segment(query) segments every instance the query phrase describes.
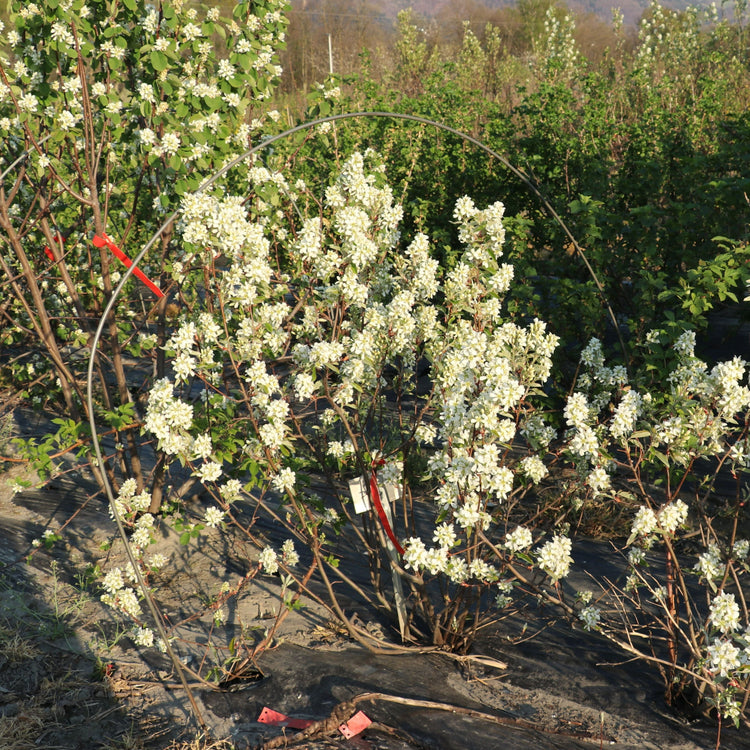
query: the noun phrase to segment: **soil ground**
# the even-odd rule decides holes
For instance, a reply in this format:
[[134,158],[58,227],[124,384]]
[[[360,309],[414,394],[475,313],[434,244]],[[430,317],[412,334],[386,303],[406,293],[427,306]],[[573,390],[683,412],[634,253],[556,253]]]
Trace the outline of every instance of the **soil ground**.
[[[168,661],[154,650],[137,650],[104,604],[86,571],[89,565],[112,565],[124,560],[105,506],[97,499],[86,501],[90,487],[84,478],[73,473],[41,489],[12,494],[9,482],[23,476],[24,467],[13,465],[0,478],[0,746],[3,750],[62,749],[161,750],[165,748],[260,748],[264,743],[311,748],[479,750],[486,748],[528,749],[609,747],[618,750],[702,750],[716,746],[716,727],[684,719],[665,705],[660,677],[641,663],[628,662],[603,639],[563,623],[553,627],[533,608],[502,621],[481,635],[469,660],[442,654],[374,654],[346,638],[323,607],[312,602],[287,617],[272,644],[258,659],[259,678],[231,686],[244,689],[218,691],[194,684],[192,692],[206,729],[202,731]],[[236,579],[246,571],[221,548],[219,535],[209,536],[188,557],[173,533],[164,532],[158,549],[176,562],[173,579],[160,581],[160,604],[173,623],[218,591],[223,581]],[[245,633],[262,633],[269,623],[280,588],[279,578],[267,576],[250,581],[224,626],[214,627],[210,615],[180,625],[175,648],[185,664],[194,669],[210,654],[209,641],[220,644],[240,635],[236,623],[243,622]],[[330,720],[321,732],[295,742],[296,729],[275,727],[257,721],[264,706],[296,719]],[[573,555],[586,570],[604,569],[611,561],[607,544],[583,540]],[[337,727],[360,709],[374,722],[359,735],[346,740]],[[747,733],[724,727],[720,745],[728,750],[750,748]],[[45,530],[68,523],[64,535],[50,550],[32,546]],[[387,625],[361,610],[361,624],[389,635]],[[36,429],[32,418],[23,425],[26,432]]]

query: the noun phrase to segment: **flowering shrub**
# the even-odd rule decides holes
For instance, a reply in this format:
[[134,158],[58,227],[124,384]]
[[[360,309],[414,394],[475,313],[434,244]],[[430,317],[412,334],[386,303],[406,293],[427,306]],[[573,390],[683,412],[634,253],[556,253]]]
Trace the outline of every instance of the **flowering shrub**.
[[[623,370],[606,367],[600,342],[593,340],[581,354],[582,373],[566,407],[568,455],[579,473],[581,492],[592,502],[619,502],[628,497],[640,505],[631,522],[625,583],[614,589],[600,582],[605,608],[590,606],[578,613],[586,628],[601,631],[629,652],[660,666],[670,699],[714,706],[724,716],[738,723],[746,709],[750,685],[750,653],[747,649],[750,623],[746,604],[749,540],[741,538],[745,493],[740,480],[747,470],[750,393],[747,363],[738,357],[711,367],[695,356],[695,333],[686,330],[670,343],[664,331],[651,331],[644,345],[646,361],[662,360],[657,372],[666,374],[666,390],[646,381],[629,383]],[[727,499],[723,508],[716,507],[716,483],[720,474],[736,480],[736,499]]]
[[[235,3],[226,19],[218,7],[203,11],[184,1],[101,3],[66,0],[61,2],[9,3],[11,21],[7,30],[0,21],[0,256],[3,318],[0,345],[21,351],[6,367],[36,408],[43,405],[60,415],[57,433],[19,443],[21,454],[30,459],[43,479],[59,471],[71,450],[85,463],[90,457],[90,422],[100,425],[100,436],[112,439],[102,462],[88,465],[101,487],[114,486],[113,508],[130,536],[131,557],[128,568],[106,574],[104,599],[135,621],[134,638],[144,644],[158,641],[146,626],[141,605],[152,604],[147,586],[166,562],[158,556],[144,557],[159,523],[166,474],[141,439],[139,393],[151,374],[125,371],[127,356],[151,361],[156,378],[164,373],[163,347],[166,342],[174,229],[167,220],[184,194],[194,190],[227,161],[243,153],[278,116],[267,105],[282,72],[277,60],[287,24],[284,0],[257,0]],[[114,295],[129,257],[163,222],[160,247],[142,263],[122,294]],[[86,398],[86,362],[98,320],[114,296],[93,374],[91,410]],[[216,511],[207,514],[204,525],[186,521],[180,535],[192,539],[204,528],[222,523]],[[50,530],[38,543],[52,545],[58,536]],[[241,164],[231,175],[240,182],[248,177]],[[173,428],[185,414],[171,415]]]
[[[279,195],[248,207],[236,196],[185,196],[177,231],[185,244],[173,271],[185,311],[167,345],[173,375],[156,383],[150,392],[144,427],[156,438],[159,450],[188,464],[218,504],[212,511],[231,522],[238,501],[261,505],[307,545],[326,576],[346,574],[329,541],[334,535],[351,536],[369,560],[376,600],[391,610],[396,607],[384,584],[383,571],[392,568],[408,587],[402,637],[422,636],[436,644],[465,649],[473,638],[464,621],[501,576],[495,552],[482,541],[482,534],[502,521],[506,498],[523,492],[547,473],[540,456],[553,434],[532,404],[549,375],[556,339],[539,320],[522,327],[502,316],[502,297],[513,279],[513,267],[499,263],[504,239],[503,206],[499,202],[481,211],[466,197],[454,209],[464,256],[444,278],[429,252],[429,238],[420,232],[403,246],[399,226],[401,214],[373,153],[351,156],[326,191],[322,208],[303,181],[290,186],[282,175],[257,166],[248,172],[256,185],[275,188]],[[418,485],[431,486],[439,522],[433,528],[414,521],[413,493]],[[540,557],[553,582],[565,574],[565,539],[542,547]],[[370,504],[359,521],[346,486],[362,476]],[[325,490],[310,491],[310,471],[327,480]],[[260,563],[269,570],[275,566],[276,552],[264,552]],[[529,446],[520,452],[510,450],[517,433]],[[429,578],[441,580],[445,591],[436,599]],[[401,561],[388,557],[389,544],[404,553]]]
[[[400,214],[375,153],[350,156],[320,202],[307,185],[262,168],[251,170],[258,184],[277,188],[278,200],[243,202],[233,196],[185,197],[178,229],[185,250],[178,263],[183,312],[167,344],[172,374],[151,388],[145,424],[163,452],[185,463],[214,498],[200,527],[233,523],[247,504],[279,521],[290,535],[280,553],[268,546],[260,554],[259,567],[273,574],[283,562],[287,588],[294,581],[292,537],[303,540],[329,589],[329,605],[356,638],[366,642],[370,635],[347,617],[338,602],[341,582],[398,620],[402,638],[460,650],[469,648],[478,627],[527,591],[557,605],[583,625],[662,667],[671,700],[692,691],[738,721],[747,690],[745,652],[747,626],[741,580],[749,545],[713,525],[706,507],[715,472],[700,475],[709,459],[737,473],[745,468],[749,395],[745,363],[738,359],[709,368],[694,355],[694,333],[686,330],[670,346],[666,332],[653,331],[642,348],[655,373],[666,374],[667,391],[641,376],[631,378],[623,366],[608,366],[596,338],[582,352],[579,378],[563,409],[561,434],[547,420],[545,392],[557,339],[539,319],[520,325],[503,314],[502,299],[513,281],[513,267],[500,261],[504,239],[502,203],[480,209],[466,197],[453,210],[464,252],[453,268],[443,274],[430,256],[427,235],[401,239]],[[529,521],[523,497],[565,462],[576,470],[578,503],[595,506],[624,500],[636,505],[626,557],[627,579],[617,588],[601,580],[597,602],[585,591],[569,602],[560,584],[574,565],[573,545],[564,525],[549,531]],[[681,536],[689,528],[699,530],[706,549],[691,568]],[[369,557],[370,590],[354,583],[351,554]],[[633,645],[635,632],[648,634],[649,651]],[[699,584],[708,584],[702,605]]]
[[579,62],[579,53],[574,36],[575,28],[575,23],[570,14],[559,13],[554,7],[549,7],[546,12],[544,22],[544,34],[539,43],[545,76],[549,79],[557,77],[569,78],[574,75],[576,66]]
[[[170,524],[185,545],[207,532],[243,536],[257,562],[235,586],[226,582],[207,605],[215,625],[226,618],[224,603],[260,573],[281,576],[281,613],[295,607],[312,573],[318,572],[329,594],[327,604],[355,639],[369,643],[374,636],[343,611],[341,590],[392,616],[402,640],[466,652],[482,625],[527,592],[558,606],[573,620],[662,668],[669,697],[708,702],[737,723],[747,711],[750,635],[744,591],[750,542],[741,536],[742,488],[715,521],[713,490],[717,469],[740,476],[748,461],[746,364],[737,358],[710,368],[694,356],[694,334],[651,331],[644,344],[645,375],[607,364],[599,341],[585,347],[576,386],[557,415],[547,394],[558,337],[516,302],[511,315],[504,303],[514,284],[514,269],[503,258],[507,217],[499,201],[482,208],[463,195],[451,213],[458,242],[444,268],[435,259],[434,240],[418,229],[402,238],[403,213],[375,152],[353,153],[335,174],[299,177],[258,160],[241,162],[205,191],[195,192],[204,179],[245,151],[265,123],[261,108],[279,77],[273,54],[284,38],[283,6],[273,0],[237,4],[232,22],[212,8],[203,20],[181,1],[147,8],[136,1],[107,6],[70,2],[16,6],[7,55],[0,59],[0,129],[7,134],[0,213],[4,242],[0,258],[12,300],[3,310],[17,323],[0,334],[15,343],[32,331],[45,355],[22,363],[32,389],[56,380],[68,414],[57,436],[25,449],[51,471],[50,451],[86,447],[84,388],[75,354],[91,345],[93,322],[117,292],[119,246],[158,237],[160,258],[143,267],[156,303],[131,282],[111,312],[104,357],[96,364],[96,410],[115,446],[95,472],[115,485],[111,514],[129,533],[130,562],[104,572],[102,599],[130,620],[137,645],[170,647],[147,623],[142,604],[152,602],[158,573],[170,562],[149,551],[161,523]],[[576,561],[567,523],[543,525],[535,492],[562,466],[574,468],[572,512],[628,501],[637,505],[623,554],[624,581],[566,599],[565,580]],[[573,76],[576,51],[570,22],[549,17],[548,75]],[[275,520],[280,538],[271,544],[257,539],[246,512]],[[134,384],[125,371],[124,353],[153,359],[153,369]],[[338,85],[320,90],[320,113],[342,95]],[[578,206],[596,231],[596,205],[582,198]],[[329,123],[317,130],[321,142],[336,143],[337,129]],[[193,487],[201,488],[201,504],[184,500]],[[366,558],[369,583],[354,575]],[[223,32],[227,47],[208,42]],[[270,631],[249,655],[270,643]]]
[[[150,3],[135,0],[114,4],[69,1],[11,4],[12,24],[3,34],[0,50],[0,169],[3,191],[0,195],[0,256],[7,323],[0,333],[2,345],[25,345],[27,352],[11,365],[35,405],[44,403],[60,409],[77,427],[59,432],[60,448],[87,443],[84,364],[95,326],[124,271],[120,260],[151,235],[177,206],[181,195],[194,189],[229,159],[242,153],[272,118],[264,109],[281,73],[277,57],[286,29],[284,0],[260,0],[235,4],[232,18],[223,18],[217,6],[203,13],[183,1]],[[109,359],[98,362],[99,418],[110,426],[118,447],[113,464],[106,462],[111,480],[118,480],[112,465],[128,462],[141,489],[145,482],[134,426],[133,382],[127,383],[123,357],[154,354],[163,343],[169,281],[162,271],[171,265],[173,231],[167,226],[157,256],[146,260],[139,270],[157,294],[156,301],[134,277],[110,317],[104,344]],[[50,452],[29,443],[26,454],[41,463]],[[110,395],[106,382],[111,376],[118,385]],[[54,471],[54,463],[46,459],[46,473]],[[243,178],[241,167],[233,175]]]

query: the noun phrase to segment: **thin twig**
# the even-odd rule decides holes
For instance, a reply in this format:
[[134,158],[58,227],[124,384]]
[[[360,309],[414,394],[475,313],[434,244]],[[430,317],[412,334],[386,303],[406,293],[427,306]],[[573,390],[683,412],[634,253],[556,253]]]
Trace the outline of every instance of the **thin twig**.
[[[444,702],[408,698],[379,692],[367,692],[341,703],[336,706],[329,717],[315,722],[305,729],[290,737],[285,734],[267,741],[262,746],[263,750],[271,750],[282,747],[292,747],[317,735],[334,733],[348,719],[355,713],[360,703],[369,702],[383,702],[431,710],[443,711],[500,725],[557,735],[562,735],[593,743],[599,743],[603,732],[597,732],[596,736],[583,732],[576,732],[560,728],[548,728],[539,724],[510,716],[500,716]],[[607,738],[607,742],[614,741],[614,738]]]

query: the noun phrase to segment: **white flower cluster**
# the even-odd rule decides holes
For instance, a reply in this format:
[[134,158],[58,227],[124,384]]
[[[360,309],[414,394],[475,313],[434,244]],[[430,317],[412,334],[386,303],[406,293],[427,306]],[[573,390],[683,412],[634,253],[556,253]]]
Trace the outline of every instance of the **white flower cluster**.
[[[192,246],[195,253],[203,253],[209,248],[214,255],[223,254],[240,265],[240,269],[246,269],[255,283],[268,283],[271,276],[271,269],[268,263],[269,240],[265,236],[263,226],[249,220],[243,198],[236,196],[226,196],[220,199],[214,196],[189,194],[183,198],[181,206],[182,211],[178,228],[185,242]],[[229,286],[224,289],[230,293],[229,300],[238,295]]]
[[451,526],[451,531],[445,528],[436,530],[434,538],[439,542],[438,546],[427,548],[420,538],[413,537],[407,540],[403,557],[405,567],[412,569],[419,572],[426,571],[432,575],[443,574],[451,581],[458,584],[463,583],[470,579],[485,583],[497,582],[499,576],[497,568],[484,560],[476,556],[467,561],[466,556],[459,554],[452,554],[450,549],[456,542],[456,537]]
[[544,64],[548,74],[558,73],[566,77],[573,76],[579,56],[579,51],[575,39],[575,22],[570,14],[561,15],[556,7],[550,6],[545,14],[544,27],[544,36],[539,43],[544,55]]
[[255,360],[246,369],[246,381],[253,405],[258,411],[258,416],[267,419],[259,425],[258,432],[259,445],[275,452],[279,450],[286,439],[289,428],[286,422],[289,410],[289,405],[287,401],[281,398],[273,398],[282,391],[277,377],[268,371],[266,363],[260,360]]
[[[137,494],[137,481],[133,478],[129,478],[122,483],[118,496],[115,500],[114,504],[115,512],[126,522],[132,522],[138,514],[148,509],[150,505],[151,499],[150,494],[146,491]],[[113,511],[110,507],[110,517],[113,517]]]
[[711,604],[710,608],[709,621],[712,626],[724,634],[738,630],[740,626],[740,610],[734,594],[721,591],[716,595]]
[[504,547],[511,553],[522,551],[530,547],[533,541],[532,534],[528,528],[519,526],[512,532],[506,535],[506,539]]
[[631,526],[631,532],[629,543],[640,537],[648,543],[650,537],[656,534],[672,534],[687,521],[689,509],[686,503],[679,499],[675,501],[664,505],[657,512],[646,506],[640,506]]
[[709,625],[723,634],[713,639],[706,649],[705,666],[719,689],[718,702],[725,717],[734,719],[740,715],[739,706],[733,698],[733,691],[723,692],[722,683],[736,686],[739,681],[745,680],[750,672],[750,626],[746,623],[743,631],[741,627],[741,619],[739,606],[733,593],[721,592],[712,600],[708,621]]
[[546,448],[557,436],[557,432],[554,427],[546,423],[542,415],[537,413],[526,414],[522,422],[521,433],[529,444],[531,448],[538,451]]
[[[475,330],[469,321],[460,320],[435,347],[433,376],[441,401],[436,421],[438,441],[444,446],[430,460],[431,473],[443,481],[436,498],[439,507],[453,509],[461,526],[470,529],[477,525],[485,528],[489,521],[485,507],[488,501],[503,502],[512,490],[514,478],[512,470],[503,463],[502,454],[505,446],[514,440],[516,423],[510,418],[530,389],[547,373],[548,360],[558,340],[538,324],[525,331],[508,322],[497,329]],[[536,456],[522,464],[521,468],[536,482],[547,472]]]
[[121,611],[137,621],[142,612],[138,597],[131,584],[135,581],[135,576],[132,570],[124,572],[121,568],[116,567],[109,570],[102,581],[104,592],[100,597],[102,602],[113,608]]
[[172,382],[165,378],[157,381],[150,391],[144,427],[157,438],[159,449],[170,455],[188,456],[191,452],[193,440],[189,432],[193,424],[193,406],[174,396],[174,390]]
[[291,539],[287,539],[282,543],[280,556],[272,546],[266,546],[260,553],[258,559],[258,564],[264,572],[271,575],[277,573],[279,569],[280,563],[290,567],[297,565],[299,561],[299,556],[294,548],[294,544]]
[[635,429],[637,421],[642,412],[643,404],[643,398],[634,390],[627,390],[623,395],[615,410],[610,426],[610,431],[613,437],[617,439],[626,439]]
[[748,664],[748,657],[732,641],[723,639],[716,638],[707,649],[707,665],[710,671],[722,678],[726,678],[730,676],[737,670]]
[[750,389],[747,384],[748,372],[747,363],[738,357],[717,364],[709,371],[705,363],[694,356],[695,333],[687,330],[675,341],[674,348],[681,358],[677,366],[670,375],[671,395],[675,402],[670,416],[663,419],[657,428],[656,435],[658,442],[668,448],[671,456],[676,463],[686,465],[693,457],[716,455],[731,449],[734,459],[743,462],[743,447],[729,446],[727,436],[732,434],[732,427],[739,414],[750,410]]
[[166,344],[166,349],[173,354],[172,367],[177,384],[188,381],[199,369],[205,377],[215,365],[214,358],[214,349],[222,337],[223,330],[208,312],[202,312],[197,321],[186,321],[172,334]]
[[595,458],[599,450],[599,441],[592,423],[596,417],[597,410],[590,404],[585,394],[577,391],[573,393],[568,397],[563,414],[568,425],[571,429],[569,436],[569,448],[574,456]]
[[237,479],[229,479],[219,488],[220,494],[225,503],[230,504],[241,499],[243,490],[242,483]]
[[493,260],[502,255],[502,249],[505,239],[505,229],[503,223],[505,208],[503,202],[497,202],[482,210],[477,208],[471,198],[464,196],[457,201],[454,211],[454,217],[459,226],[458,235],[460,241],[468,248],[464,260],[467,264],[477,263],[483,268],[489,267]]
[[552,539],[536,550],[537,564],[550,578],[555,583],[568,574],[570,566],[573,561],[571,554],[572,548],[572,543],[570,538],[560,535],[555,535]]
[[135,626],[131,632],[131,636],[135,644],[140,647],[149,648],[154,646],[156,640],[153,631],[149,628],[139,626]]
[[549,474],[548,469],[539,456],[535,455],[531,455],[523,458],[520,463],[520,467],[523,474],[529,478],[533,483],[537,484]]
[[137,551],[148,546],[154,541],[153,530],[155,523],[155,519],[153,515],[149,513],[145,513],[139,516],[135,522],[130,538],[130,543]]
[[583,626],[585,630],[589,631],[598,629],[601,618],[601,612],[598,607],[590,606],[585,606],[579,613],[578,617],[583,622]]
[[216,506],[212,506],[205,511],[204,520],[205,525],[210,528],[219,528],[223,522],[226,513]]
[[563,414],[569,426],[580,429],[588,425],[592,417],[591,412],[586,395],[580,392],[575,392],[568,397]]
[[605,468],[601,466],[596,466],[591,472],[586,479],[586,483],[591,489],[595,497],[604,493],[611,488],[611,482],[610,477]]
[[274,489],[280,492],[289,492],[293,490],[296,482],[296,476],[294,471],[288,467],[284,467],[272,479],[271,483]]
[[583,367],[583,371],[578,378],[578,386],[581,391],[588,393],[590,399],[591,417],[593,420],[610,401],[614,390],[626,386],[628,381],[627,372],[623,366],[616,366],[610,367],[606,365],[601,340],[592,337],[581,353],[580,361]]

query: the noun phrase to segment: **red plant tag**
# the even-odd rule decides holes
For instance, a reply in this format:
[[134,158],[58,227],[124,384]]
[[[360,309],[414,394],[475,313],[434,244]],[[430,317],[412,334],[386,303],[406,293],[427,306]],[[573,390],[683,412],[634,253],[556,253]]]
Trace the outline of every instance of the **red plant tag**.
[[[131,259],[105,234],[101,235],[95,235],[93,239],[93,244],[98,248],[107,247],[128,269],[133,265]],[[140,280],[158,297],[164,297],[163,293],[137,266],[132,273]]]
[[400,555],[404,555],[404,549],[398,541],[389,522],[382,504],[377,481],[375,469],[373,469],[371,474],[370,485],[371,497],[374,504],[382,525],[388,537]]
[[[53,251],[49,246],[44,246],[44,252],[50,261],[55,261],[55,257]],[[64,240],[60,235],[56,235],[53,240],[58,243],[63,244]]]
[[290,718],[283,714],[267,707],[263,707],[257,721],[272,726],[284,726],[295,729],[304,729],[314,723],[314,720],[304,719],[300,719]]
[[362,711],[358,711],[351,719],[339,726],[339,730],[345,738],[349,739],[365,730],[373,721]]

